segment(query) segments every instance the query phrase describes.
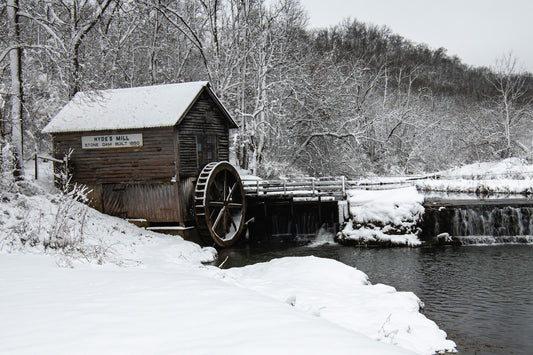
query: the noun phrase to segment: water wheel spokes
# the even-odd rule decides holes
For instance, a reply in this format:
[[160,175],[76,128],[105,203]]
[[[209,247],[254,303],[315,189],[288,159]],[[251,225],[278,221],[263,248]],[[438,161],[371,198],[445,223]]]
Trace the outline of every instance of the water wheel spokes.
[[200,174],[195,191],[195,212],[197,225],[200,236],[207,242],[213,241],[220,246],[227,246],[231,245],[237,241],[244,227],[245,196],[241,180],[237,172],[233,166],[226,162],[217,162],[207,164]]

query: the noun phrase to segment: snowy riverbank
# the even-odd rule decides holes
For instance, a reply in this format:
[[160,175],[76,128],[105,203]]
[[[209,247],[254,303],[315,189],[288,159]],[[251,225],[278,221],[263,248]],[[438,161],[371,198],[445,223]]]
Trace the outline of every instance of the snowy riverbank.
[[[158,234],[138,228],[120,219],[104,215],[77,202],[73,203],[43,185],[26,182],[23,186],[3,191],[0,215],[0,313],[0,353],[28,354],[33,353],[176,353],[199,354],[221,353],[244,354],[317,354],[330,353],[399,354],[408,353],[429,354],[442,350],[453,350],[455,345],[437,325],[419,312],[421,302],[412,292],[398,292],[392,287],[369,283],[364,273],[336,261],[311,257],[301,258],[285,258],[237,269],[223,270],[203,263],[215,260],[216,250],[187,242],[178,237]],[[63,217],[60,206],[69,203],[69,213]],[[64,228],[58,231],[58,220]]]
[[176,353],[199,354],[221,353],[244,354],[322,354],[326,353],[351,354],[355,351],[366,354],[430,354],[437,350],[451,349],[455,346],[435,324],[418,312],[419,300],[413,293],[399,292],[385,285],[370,285],[362,272],[334,261],[315,258],[281,259],[240,269],[222,270],[212,267],[176,262],[171,258],[143,264],[137,267],[98,266],[80,263],[73,268],[58,268],[53,259],[44,255],[3,255],[0,259],[0,277],[3,291],[0,295],[0,308],[2,315],[0,353],[65,353]]
[[[369,179],[365,182],[366,186],[374,186],[377,190],[355,190],[347,191],[347,222],[337,236],[337,241],[343,244],[390,246],[419,246],[421,242],[418,237],[420,231],[417,226],[422,220],[424,212],[424,195],[446,199],[471,199],[486,198],[497,199],[511,196],[517,198],[527,198],[533,194],[533,165],[515,157],[496,162],[476,163],[436,173],[427,178],[401,178]],[[383,186],[391,187],[383,190]]]

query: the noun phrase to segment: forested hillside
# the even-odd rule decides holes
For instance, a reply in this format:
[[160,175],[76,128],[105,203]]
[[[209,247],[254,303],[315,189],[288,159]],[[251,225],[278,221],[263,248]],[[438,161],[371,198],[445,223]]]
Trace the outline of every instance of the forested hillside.
[[533,76],[521,71],[514,56],[503,54],[492,68],[474,68],[463,64],[459,58],[447,56],[445,48],[433,49],[411,42],[385,28],[348,20],[330,29],[308,29],[304,5],[295,0],[281,0],[267,6],[263,0],[70,0],[5,0],[0,3],[0,100],[2,163],[3,172],[19,174],[23,156],[28,159],[37,151],[45,153],[50,149],[49,138],[39,131],[77,91],[139,86],[207,79],[240,126],[234,137],[232,149],[241,167],[263,176],[302,172],[318,176],[343,174],[350,177],[373,174],[397,174],[430,171],[480,160],[493,160],[513,156],[532,158],[533,124]]

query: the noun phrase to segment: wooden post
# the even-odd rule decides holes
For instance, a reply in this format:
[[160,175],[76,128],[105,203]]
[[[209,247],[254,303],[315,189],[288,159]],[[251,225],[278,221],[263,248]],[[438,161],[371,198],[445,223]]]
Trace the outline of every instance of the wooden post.
[[318,214],[319,226],[318,225],[319,229],[322,224],[322,208],[321,197],[319,194],[318,201]]
[[345,178],[345,176],[343,176],[341,177],[342,185],[342,197],[344,198],[346,195]]
[[[174,159],[175,163],[174,168],[174,179],[173,183],[172,181],[175,200],[174,201],[178,217],[178,222],[180,226],[185,226],[185,221],[187,213],[186,207],[183,204],[188,200],[188,196],[184,196],[184,191],[183,187],[181,183],[180,172],[180,150],[179,152],[180,137],[177,128],[178,127],[174,127],[173,133],[174,139],[173,138],[174,146]],[[193,183],[193,187],[192,194],[194,195],[195,184],[197,181]]]
[[65,177],[65,186],[61,187],[64,189],[68,189],[69,179],[70,177],[68,163],[68,156],[64,156],[63,161],[64,161]]
[[37,153],[35,153],[34,158],[34,168],[35,172],[34,174],[35,180],[38,180],[38,157]]

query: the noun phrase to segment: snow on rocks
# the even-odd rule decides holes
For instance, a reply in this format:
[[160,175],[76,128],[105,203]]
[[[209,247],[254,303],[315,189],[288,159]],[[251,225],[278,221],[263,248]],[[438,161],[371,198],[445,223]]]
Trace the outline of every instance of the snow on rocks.
[[401,245],[414,246],[422,244],[417,236],[419,232],[416,226],[424,213],[423,196],[417,192],[415,187],[387,190],[351,190],[347,192],[350,217],[344,228],[337,236],[337,240],[342,244],[383,245]]

